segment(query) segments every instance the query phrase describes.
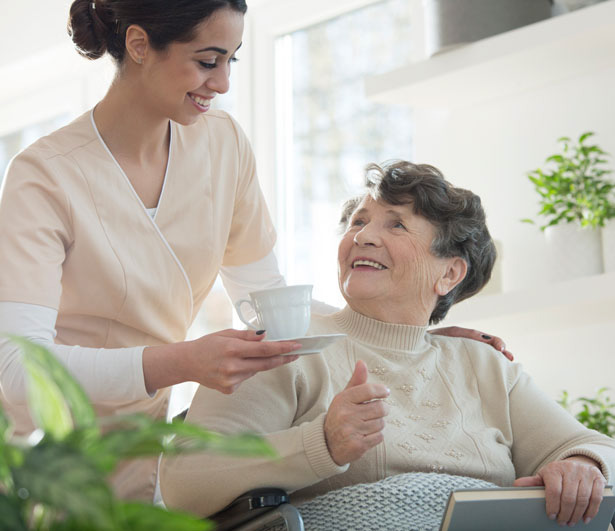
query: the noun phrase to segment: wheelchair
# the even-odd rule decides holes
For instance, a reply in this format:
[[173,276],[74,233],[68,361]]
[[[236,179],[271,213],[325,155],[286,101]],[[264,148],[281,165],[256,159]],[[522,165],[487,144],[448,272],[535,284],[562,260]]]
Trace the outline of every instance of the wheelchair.
[[259,488],[246,492],[234,500],[225,508],[207,519],[216,523],[216,531],[264,531],[269,530],[304,531],[303,519],[297,508],[290,504],[289,497],[284,490],[276,488]]

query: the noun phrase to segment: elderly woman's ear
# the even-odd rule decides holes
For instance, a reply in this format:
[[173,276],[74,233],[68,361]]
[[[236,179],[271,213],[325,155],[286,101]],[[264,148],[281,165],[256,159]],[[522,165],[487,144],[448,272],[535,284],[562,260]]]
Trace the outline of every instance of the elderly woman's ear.
[[442,276],[437,281],[435,287],[436,294],[439,296],[445,296],[461,282],[465,278],[467,271],[467,263],[461,257],[453,257],[446,260],[446,268]]

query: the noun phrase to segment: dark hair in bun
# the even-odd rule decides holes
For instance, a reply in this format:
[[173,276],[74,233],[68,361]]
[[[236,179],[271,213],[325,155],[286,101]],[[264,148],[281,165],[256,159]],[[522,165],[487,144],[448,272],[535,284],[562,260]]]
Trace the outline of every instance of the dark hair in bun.
[[117,63],[122,63],[125,53],[125,43],[126,29],[133,24],[141,26],[148,34],[152,47],[158,50],[163,50],[172,42],[187,42],[194,38],[195,28],[207,18],[220,9],[227,8],[243,13],[247,11],[246,0],[74,0],[71,6],[67,30],[79,53],[89,59],[96,59],[108,52]]

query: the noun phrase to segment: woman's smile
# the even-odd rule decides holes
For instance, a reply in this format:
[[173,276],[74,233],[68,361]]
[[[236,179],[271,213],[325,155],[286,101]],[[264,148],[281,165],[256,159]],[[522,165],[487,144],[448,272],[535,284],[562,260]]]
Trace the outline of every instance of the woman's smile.
[[388,269],[387,267],[380,263],[376,261],[371,259],[361,258],[356,258],[352,263],[352,270],[369,271],[380,271]]
[[203,113],[208,111],[210,107],[213,97],[207,98],[192,93],[188,93],[188,97],[198,110]]

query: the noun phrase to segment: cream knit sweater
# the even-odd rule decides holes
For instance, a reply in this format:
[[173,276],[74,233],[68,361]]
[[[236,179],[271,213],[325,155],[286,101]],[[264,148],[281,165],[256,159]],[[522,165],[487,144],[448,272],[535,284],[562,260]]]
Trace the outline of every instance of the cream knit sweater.
[[[258,375],[245,382],[230,396],[200,386],[186,420],[223,433],[262,432],[281,455],[277,461],[203,454],[164,459],[161,468],[161,488],[166,505],[205,515],[218,511],[244,491],[261,486],[278,486],[292,492],[296,503],[333,489],[353,484],[373,481],[404,472],[440,472],[474,477],[502,485],[510,485],[516,477],[531,475],[547,462],[578,454],[588,456],[599,462],[608,481],[615,469],[615,441],[581,426],[555,402],[539,390],[519,364],[511,363],[489,346],[475,341],[430,335],[424,327],[390,324],[370,319],[347,308],[333,315],[312,317],[311,334],[342,333],[349,335],[319,354],[306,356],[291,364]],[[328,452],[322,425],[331,399],[346,386],[358,359],[366,361],[372,381],[384,383],[391,391],[383,442],[349,465],[337,466]]]

